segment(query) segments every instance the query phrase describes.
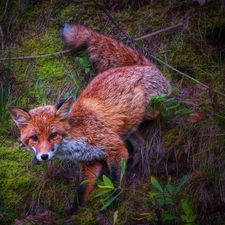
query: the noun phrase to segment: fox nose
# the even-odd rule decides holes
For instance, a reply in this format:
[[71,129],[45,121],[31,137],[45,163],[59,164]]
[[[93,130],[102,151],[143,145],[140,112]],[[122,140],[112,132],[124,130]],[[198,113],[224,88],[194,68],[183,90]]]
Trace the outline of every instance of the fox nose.
[[42,160],[47,160],[48,158],[48,154],[42,154],[41,157]]

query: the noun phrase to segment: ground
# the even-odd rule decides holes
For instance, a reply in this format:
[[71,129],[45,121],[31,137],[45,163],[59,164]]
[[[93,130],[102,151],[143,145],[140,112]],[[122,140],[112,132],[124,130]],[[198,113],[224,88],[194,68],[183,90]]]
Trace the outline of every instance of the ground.
[[[62,1],[58,0],[40,1],[23,0],[19,1],[4,1],[0,2],[0,28],[1,40],[0,63],[0,123],[0,224],[20,224],[27,219],[25,224],[36,222],[38,224],[113,224],[113,220],[118,224],[223,224],[225,208],[225,156],[224,152],[225,110],[225,66],[225,6],[223,1],[207,1],[201,7],[198,1],[185,0],[179,1],[124,1],[91,1]],[[20,141],[19,131],[10,117],[7,108],[11,104],[27,109],[47,104],[56,104],[72,94],[75,100],[96,74],[89,61],[84,49],[54,55],[69,48],[61,41],[60,28],[63,24],[71,21],[80,23],[123,42],[139,51],[155,64],[170,81],[173,89],[170,97],[157,99],[154,104],[163,104],[164,109],[162,119],[148,124],[143,124],[146,146],[142,153],[142,162],[135,168],[127,181],[118,209],[99,210],[105,205],[104,196],[95,197],[103,191],[97,186],[89,197],[87,206],[71,218],[65,219],[66,213],[73,199],[79,176],[79,169],[74,162],[54,160],[47,163],[37,163],[30,152],[26,150]],[[181,27],[136,41],[135,39],[183,22]],[[125,32],[134,40],[129,39]],[[167,217],[168,214],[175,217]]]

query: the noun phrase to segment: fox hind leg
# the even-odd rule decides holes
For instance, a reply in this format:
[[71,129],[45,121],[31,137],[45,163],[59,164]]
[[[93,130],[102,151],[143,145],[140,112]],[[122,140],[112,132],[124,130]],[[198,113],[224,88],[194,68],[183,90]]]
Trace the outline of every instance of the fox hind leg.
[[132,146],[132,151],[129,156],[129,158],[127,164],[127,175],[129,178],[130,173],[135,166],[137,165],[141,158],[141,152],[144,147],[144,139],[141,134],[139,130],[138,128],[138,130],[129,136],[128,140]]
[[[141,159],[142,155],[141,153],[145,147],[145,142],[140,130],[140,125],[139,128],[133,133],[129,136],[128,141],[132,146],[132,150],[129,156],[129,158],[127,164],[127,172],[128,178],[131,171],[138,163]],[[161,112],[161,110],[156,109],[155,111],[152,106],[150,108],[146,110],[143,120],[144,121],[151,121],[160,118]]]

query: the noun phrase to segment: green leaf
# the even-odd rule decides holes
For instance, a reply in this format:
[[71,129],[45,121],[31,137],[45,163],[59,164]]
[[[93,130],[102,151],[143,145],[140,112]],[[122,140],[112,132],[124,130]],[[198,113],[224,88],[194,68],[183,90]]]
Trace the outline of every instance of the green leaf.
[[109,189],[114,189],[114,187],[110,186],[98,185],[98,187],[102,189],[106,189],[111,188]]
[[159,191],[163,192],[163,189],[162,188],[156,179],[152,176],[151,177],[151,182],[154,187],[156,187]]
[[171,102],[176,98],[169,98],[171,99],[167,99],[162,103],[167,106],[171,105]]
[[103,179],[105,186],[107,186],[113,188],[114,188],[114,186],[110,179],[104,175],[103,174]]
[[96,174],[88,167],[87,168],[91,173],[92,171],[92,173],[95,177],[98,183],[101,184],[103,183],[101,181]]
[[187,195],[183,201],[182,202],[182,203],[186,203],[188,201],[189,197],[189,195]]
[[182,207],[184,211],[187,216],[188,218],[189,216],[189,215],[193,214],[193,211],[191,206],[189,202],[187,201],[184,203],[182,203]]
[[178,104],[171,106],[167,108],[166,107],[166,111],[177,108],[177,106],[178,108],[181,102],[178,103]]
[[85,74],[87,74],[90,70],[90,68],[85,68]]
[[158,195],[162,193],[149,192],[149,194],[152,198],[153,197],[156,195]]
[[158,202],[158,204],[161,206],[168,205],[172,205],[175,203],[172,201],[173,200],[168,198],[164,199],[156,199],[156,197],[154,202],[153,200],[153,205],[157,205],[157,200]]
[[81,185],[86,183],[93,182],[97,184],[99,184],[95,181],[91,180],[85,180],[80,183]]
[[154,197],[158,198],[162,198],[166,197],[170,198],[170,196],[165,194],[157,194],[159,195],[154,195]]
[[108,201],[100,210],[101,211],[107,208],[117,197],[121,194],[123,190],[122,191]]
[[[195,222],[193,221],[196,219],[196,215],[194,215],[193,210],[190,203],[187,201],[186,201],[182,203],[182,207],[186,215],[183,215],[182,219],[189,223]],[[187,198],[186,196],[185,200]]]
[[168,214],[164,214],[164,216],[163,221],[177,219],[178,219],[180,218],[174,215]]
[[168,192],[172,195],[174,189],[169,183],[167,187]]
[[167,94],[163,94],[159,95],[159,98],[163,98],[167,96]]
[[196,217],[196,215],[189,215],[188,220],[187,218],[187,222],[190,222],[191,223],[195,221]]
[[170,175],[168,181],[166,188],[164,189],[168,188],[167,187],[170,183],[172,178],[171,177]]
[[184,108],[186,109],[181,109],[177,111],[175,111],[175,114],[182,113],[180,114],[185,114],[190,113],[196,111],[193,109],[188,109]]
[[188,215],[190,216],[185,215],[181,215],[182,221],[186,221],[188,223],[192,224],[192,221],[193,223],[196,218],[196,215]]
[[185,215],[181,215],[182,221],[187,221],[187,216]]
[[124,160],[122,158],[121,163],[121,170],[120,183],[120,187],[121,185],[121,184],[125,171],[126,164]]
[[187,177],[187,175],[186,175],[181,179],[176,191],[175,190],[174,197],[176,195],[183,185]]
[[100,196],[108,193],[112,191],[111,189],[109,190],[103,191],[95,196],[95,197],[99,197]]
[[168,116],[168,112],[166,110],[162,110],[164,111],[161,111],[161,113],[164,117],[167,116]]

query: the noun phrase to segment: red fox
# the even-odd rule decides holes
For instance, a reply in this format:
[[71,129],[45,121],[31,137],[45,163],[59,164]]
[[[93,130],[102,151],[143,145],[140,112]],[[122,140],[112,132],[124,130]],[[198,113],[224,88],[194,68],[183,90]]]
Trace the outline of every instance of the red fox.
[[[75,160],[79,163],[80,169],[80,183],[85,180],[95,180],[96,178],[88,168],[90,168],[98,177],[105,161],[108,165],[112,179],[119,183],[120,175],[120,168],[121,158],[127,163],[128,157],[128,152],[124,144],[125,140],[135,133],[142,121],[151,119],[155,117],[153,109],[148,107],[152,97],[156,95],[166,94],[170,93],[171,87],[169,83],[158,69],[140,54],[121,43],[105,36],[98,34],[101,38],[96,39],[95,32],[80,25],[84,29],[83,34],[84,42],[90,47],[88,43],[98,39],[104,44],[104,38],[107,43],[105,46],[114,46],[116,52],[107,54],[107,51],[103,52],[104,46],[102,46],[102,52],[98,52],[101,48],[96,48],[97,53],[94,51],[90,53],[93,60],[96,64],[99,71],[105,71],[96,76],[78,98],[76,102],[70,97],[57,105],[51,105],[35,108],[28,111],[14,106],[9,107],[9,112],[19,128],[21,132],[21,139],[28,149],[33,150],[36,156],[39,161],[48,161],[54,156],[64,159],[66,158]],[[79,184],[72,207],[69,211],[68,215],[72,215],[81,206],[85,205],[87,198],[93,188],[94,182]],[[110,57],[114,58],[113,64],[103,64],[102,54],[107,56],[106,62]],[[76,42],[76,36],[73,32],[74,36],[70,35],[70,39]],[[133,65],[130,65],[130,59],[135,58]],[[82,38],[82,34],[77,33],[80,40]],[[69,27],[66,27],[67,34],[69,34]],[[89,31],[94,38],[88,36]],[[141,61],[146,63],[146,65],[141,65]],[[97,61],[98,55],[101,58]],[[128,61],[126,66],[126,57]],[[119,57],[121,49],[121,56]]]

